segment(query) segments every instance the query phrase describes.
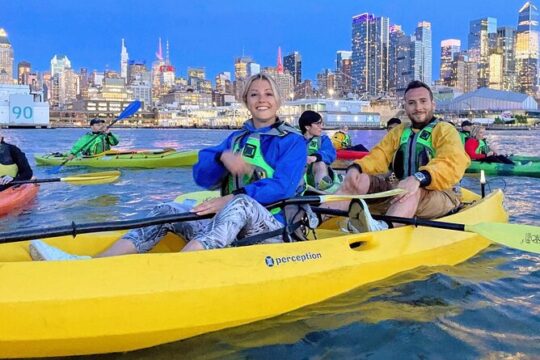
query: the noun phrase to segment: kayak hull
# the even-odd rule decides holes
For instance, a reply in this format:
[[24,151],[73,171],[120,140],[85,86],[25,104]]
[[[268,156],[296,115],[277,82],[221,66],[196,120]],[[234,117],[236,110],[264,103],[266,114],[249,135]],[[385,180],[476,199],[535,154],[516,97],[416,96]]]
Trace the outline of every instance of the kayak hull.
[[360,159],[369,154],[369,152],[368,152],[349,150],[339,149],[341,150],[336,150],[338,160],[353,160]]
[[[178,152],[173,150],[167,151],[146,151],[142,150],[122,151],[111,150],[106,152],[89,157],[74,158],[74,159],[65,163],[64,166],[80,166],[110,168],[159,168],[172,167],[193,166],[198,160],[198,151],[190,151]],[[58,156],[54,154],[35,154],[35,158],[37,165],[61,165],[66,160],[66,156]]]
[[489,163],[477,161],[471,161],[471,164],[466,171],[468,173],[480,173],[480,171],[484,170],[485,174],[489,175],[510,176],[517,176],[540,177],[540,162],[528,161],[515,161],[515,165],[499,163]]
[[[316,232],[320,240],[291,243],[262,245],[183,253],[177,252],[183,245],[181,240],[170,234],[154,249],[154,253],[65,262],[30,262],[27,242],[0,245],[0,358],[80,355],[127,351],[174,341],[279,315],[329,298],[359,287],[420,266],[455,265],[473,256],[490,244],[487,240],[473,233],[408,226],[374,233],[344,234],[335,230],[335,220],[326,223]],[[487,221],[506,222],[508,217],[502,205],[503,193],[499,190],[460,213],[449,216],[443,220],[468,224]],[[52,238],[47,242],[77,254],[95,255],[121,236],[124,232],[105,232],[71,237]]]
[[23,184],[23,185],[11,187],[0,192],[0,216],[6,215],[14,211],[22,209],[26,205],[35,198],[39,190],[39,186],[34,184]]

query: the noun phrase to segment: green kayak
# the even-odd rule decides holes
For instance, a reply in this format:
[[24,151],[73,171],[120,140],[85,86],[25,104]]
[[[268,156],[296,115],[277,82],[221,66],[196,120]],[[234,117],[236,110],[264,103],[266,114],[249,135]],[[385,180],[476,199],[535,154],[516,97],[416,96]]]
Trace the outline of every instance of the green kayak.
[[510,158],[511,160],[516,161],[523,161],[523,162],[527,161],[540,162],[540,156],[524,155],[511,155]]
[[[122,167],[145,168],[178,167],[194,165],[198,159],[198,151],[188,151],[178,152],[174,149],[166,148],[168,149],[132,150],[110,150],[93,156],[76,158],[65,163],[64,166],[78,166],[99,167],[103,168],[112,167],[117,168]],[[34,154],[37,165],[61,165],[67,158],[62,154],[55,153],[53,154]]]
[[519,161],[514,157],[510,157],[516,164],[493,163],[489,163],[477,161],[472,161],[470,167],[465,171],[468,173],[478,173],[482,170],[484,170],[486,175],[516,176],[540,177],[540,161],[523,160]]

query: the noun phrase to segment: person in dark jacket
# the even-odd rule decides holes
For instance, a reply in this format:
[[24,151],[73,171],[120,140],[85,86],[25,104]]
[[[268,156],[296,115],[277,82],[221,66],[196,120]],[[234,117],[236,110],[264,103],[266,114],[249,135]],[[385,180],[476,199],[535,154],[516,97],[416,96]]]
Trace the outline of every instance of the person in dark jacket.
[[11,181],[29,180],[32,178],[33,174],[32,170],[24,153],[16,146],[5,142],[3,137],[0,134],[0,191],[6,189]]

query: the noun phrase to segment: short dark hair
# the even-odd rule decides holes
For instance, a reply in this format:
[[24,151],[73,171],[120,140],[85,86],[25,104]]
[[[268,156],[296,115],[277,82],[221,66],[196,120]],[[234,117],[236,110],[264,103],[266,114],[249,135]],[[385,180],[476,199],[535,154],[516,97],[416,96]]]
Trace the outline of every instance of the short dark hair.
[[402,123],[400,119],[398,118],[392,118],[389,120],[388,121],[386,125],[387,129],[392,125],[398,125]]
[[417,80],[413,80],[408,84],[406,89],[404,95],[405,96],[407,92],[413,89],[419,88],[423,88],[427,89],[430,95],[430,98],[433,102],[433,95],[432,91],[428,85],[421,81]]
[[298,121],[299,126],[302,133],[303,134],[307,131],[306,126],[310,126],[314,123],[319,121],[323,118],[322,117],[319,113],[311,110],[305,110],[301,115]]

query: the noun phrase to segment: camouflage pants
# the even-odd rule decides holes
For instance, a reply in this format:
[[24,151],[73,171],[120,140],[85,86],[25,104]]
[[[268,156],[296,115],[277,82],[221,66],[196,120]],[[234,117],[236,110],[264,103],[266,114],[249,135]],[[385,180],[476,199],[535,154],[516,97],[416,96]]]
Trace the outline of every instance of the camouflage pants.
[[[242,194],[236,196],[211,219],[162,224],[145,227],[131,230],[122,237],[132,242],[139,253],[149,252],[168,231],[178,234],[188,241],[195,240],[202,244],[206,249],[223,248],[234,244],[235,240],[279,229],[284,226],[265,208],[251,197]],[[191,209],[190,205],[182,203],[165,203],[157,206],[149,213],[149,217],[178,214],[187,212]],[[277,243],[283,241],[282,236],[278,235],[263,241],[263,243]]]

